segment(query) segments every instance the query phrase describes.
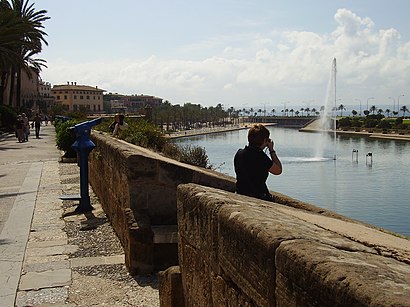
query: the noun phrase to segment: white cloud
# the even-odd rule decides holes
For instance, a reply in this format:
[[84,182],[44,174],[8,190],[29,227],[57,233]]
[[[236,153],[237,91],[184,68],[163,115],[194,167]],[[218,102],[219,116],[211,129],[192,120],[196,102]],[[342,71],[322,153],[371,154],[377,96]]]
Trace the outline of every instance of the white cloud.
[[399,31],[392,29],[377,29],[371,18],[361,17],[346,9],[339,9],[334,16],[337,26],[332,33],[322,34],[305,31],[272,32],[266,35],[249,33],[232,37],[220,37],[193,44],[187,50],[194,52],[203,48],[207,50],[220,50],[201,59],[168,59],[152,56],[144,60],[122,60],[107,62],[94,62],[77,64],[60,61],[47,63],[50,68],[44,72],[44,79],[56,83],[75,81],[82,84],[96,85],[109,91],[130,94],[140,93],[157,95],[174,103],[181,103],[191,101],[205,105],[213,105],[221,101],[226,105],[238,106],[265,103],[280,104],[284,101],[294,101],[298,103],[315,98],[317,105],[325,93],[332,60],[336,56],[338,64],[338,91],[345,104],[354,103],[355,98],[372,96],[380,98],[380,103],[388,97],[404,91],[410,82],[410,42],[402,42]]

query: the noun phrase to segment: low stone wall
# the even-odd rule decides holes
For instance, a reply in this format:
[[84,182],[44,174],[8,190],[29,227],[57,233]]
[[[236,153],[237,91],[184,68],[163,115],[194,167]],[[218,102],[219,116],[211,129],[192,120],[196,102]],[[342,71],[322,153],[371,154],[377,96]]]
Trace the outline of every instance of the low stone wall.
[[[410,241],[405,239],[390,235],[358,222],[293,208],[278,204],[270,203],[220,190],[193,184],[185,184],[178,187],[179,269],[173,268],[161,274],[161,306],[172,306],[172,302],[179,300],[180,306],[410,306]],[[178,280],[182,283],[183,292],[172,288],[170,280],[175,288]]]
[[[126,263],[128,269],[132,274],[149,273],[156,270],[164,269],[172,265],[178,264],[176,225],[177,224],[176,193],[178,184],[191,182],[218,188],[229,191],[234,191],[235,185],[233,179],[216,172],[195,167],[178,162],[141,147],[136,146],[112,137],[106,134],[94,131],[91,137],[96,146],[89,156],[89,181],[100,201],[124,248]],[[171,233],[174,228],[175,234]]]

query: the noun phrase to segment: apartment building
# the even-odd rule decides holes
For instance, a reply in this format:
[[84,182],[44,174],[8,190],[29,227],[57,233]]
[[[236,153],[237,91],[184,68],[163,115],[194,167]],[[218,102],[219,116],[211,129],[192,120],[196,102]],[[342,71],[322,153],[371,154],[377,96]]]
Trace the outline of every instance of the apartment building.
[[129,113],[136,113],[141,112],[146,106],[152,107],[159,106],[162,102],[163,99],[161,98],[149,95],[125,95],[111,94],[110,97],[111,97],[110,102],[112,112]]
[[52,95],[55,99],[55,104],[61,104],[66,110],[70,111],[74,111],[85,110],[91,113],[103,113],[103,94],[106,90],[100,89],[96,86],[95,87],[84,85],[77,85],[77,82],[67,82],[67,84],[61,85],[54,85],[52,89]]

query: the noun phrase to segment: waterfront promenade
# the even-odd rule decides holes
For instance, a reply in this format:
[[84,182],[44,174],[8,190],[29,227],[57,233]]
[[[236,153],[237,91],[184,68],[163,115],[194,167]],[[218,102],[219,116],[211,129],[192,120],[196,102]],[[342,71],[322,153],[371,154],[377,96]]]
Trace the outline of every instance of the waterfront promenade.
[[[243,123],[235,125],[227,125],[224,127],[217,127],[209,128],[209,127],[179,131],[164,135],[167,138],[171,139],[201,135],[219,133],[247,129],[256,123]],[[369,138],[378,139],[386,139],[404,141],[410,141],[410,134],[388,133],[369,132],[364,130],[362,131],[349,131],[337,130],[335,134],[342,135],[346,135]],[[310,132],[314,133],[323,132],[319,126],[319,118],[318,120],[313,121],[305,127],[299,129],[300,132]],[[267,126],[274,126],[277,124],[271,123],[261,123]],[[330,133],[333,131],[327,131]]]
[[70,215],[79,203],[72,201],[60,201],[59,196],[66,194],[79,194],[79,168],[76,163],[59,163],[61,152],[55,147],[55,131],[52,125],[41,127],[40,139],[30,138],[28,142],[18,143],[13,134],[0,134],[0,307],[23,306],[155,306],[159,306],[159,297],[156,275],[130,276],[125,268],[123,250],[121,245],[91,188],[90,192],[91,202],[95,209],[90,213],[77,215]]

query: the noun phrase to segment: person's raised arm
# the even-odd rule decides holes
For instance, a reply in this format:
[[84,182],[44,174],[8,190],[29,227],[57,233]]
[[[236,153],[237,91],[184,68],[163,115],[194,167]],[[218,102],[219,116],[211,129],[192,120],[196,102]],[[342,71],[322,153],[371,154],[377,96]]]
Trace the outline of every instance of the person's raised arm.
[[280,175],[282,172],[282,166],[281,162],[278,157],[275,150],[274,149],[274,143],[270,138],[270,142],[268,142],[267,146],[269,150],[270,156],[273,163],[270,169],[269,168],[269,172],[275,175]]

